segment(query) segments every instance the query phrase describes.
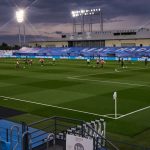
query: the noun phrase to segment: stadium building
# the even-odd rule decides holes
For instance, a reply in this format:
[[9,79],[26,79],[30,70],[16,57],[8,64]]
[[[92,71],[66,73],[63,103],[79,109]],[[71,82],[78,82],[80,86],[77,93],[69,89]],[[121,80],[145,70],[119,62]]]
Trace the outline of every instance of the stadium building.
[[79,32],[71,34],[63,34],[60,39],[55,39],[48,41],[35,41],[29,42],[29,46],[32,47],[132,47],[139,46],[141,47],[146,46],[150,46],[150,29],[144,28],[140,28],[142,29],[124,30],[117,30],[98,32]]

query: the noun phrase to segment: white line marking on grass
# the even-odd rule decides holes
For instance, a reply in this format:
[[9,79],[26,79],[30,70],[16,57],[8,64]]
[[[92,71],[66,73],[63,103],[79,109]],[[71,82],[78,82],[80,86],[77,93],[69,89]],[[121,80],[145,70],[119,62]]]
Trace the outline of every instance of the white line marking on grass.
[[132,83],[122,82],[116,81],[102,80],[104,81],[99,80],[89,79],[84,79],[73,77],[68,77],[68,79],[77,80],[85,81],[98,82],[110,84],[114,83],[113,84],[127,85],[132,86],[136,86],[143,87],[141,86],[146,87],[150,87],[150,85],[140,84]]
[[108,74],[117,73],[114,71],[110,72],[108,72],[98,73],[90,74],[77,76],[71,76],[77,78],[81,77],[92,76],[90,75],[95,75]]
[[[107,116],[115,116],[115,114],[107,114]],[[121,116],[123,114],[117,114],[117,116]]]
[[8,99],[3,99],[4,101],[8,101]]
[[[75,76],[71,76],[76,78],[80,77],[84,77],[94,75],[96,75],[101,74],[99,75],[104,74],[112,74],[124,72],[133,71],[140,70],[149,69],[149,67],[145,68],[139,67],[131,67],[127,69],[117,68],[117,71],[118,70],[120,71],[118,72],[114,71],[116,70],[113,71],[100,73],[90,74],[83,75]],[[134,69],[130,69],[133,68],[134,68]],[[116,68],[113,68],[115,69],[116,69]],[[137,69],[135,69],[135,68],[136,68]]]
[[134,114],[141,111],[145,110],[150,108],[150,106],[149,106],[142,108],[138,110],[125,114],[119,117],[116,118],[118,119],[123,118],[132,114]]
[[3,100],[7,98],[9,100],[18,101],[28,103],[39,105],[43,106],[56,108],[70,111],[82,113],[96,116],[103,117],[111,119],[116,119],[114,118],[106,115],[102,115],[94,113],[83,111],[78,110],[74,109],[67,108],[53,105],[46,104],[37,102],[31,101],[20,99],[3,96],[0,96],[0,98],[5,98]]

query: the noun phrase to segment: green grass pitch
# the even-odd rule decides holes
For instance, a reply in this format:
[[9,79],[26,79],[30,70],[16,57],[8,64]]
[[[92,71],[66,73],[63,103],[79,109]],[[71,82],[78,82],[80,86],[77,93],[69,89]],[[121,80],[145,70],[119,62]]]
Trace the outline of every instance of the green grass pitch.
[[[147,146],[150,146],[150,70],[149,66],[144,67],[144,62],[125,62],[125,68],[121,68],[118,62],[106,62],[103,68],[97,67],[95,61],[92,61],[89,67],[84,60],[57,60],[53,65],[51,60],[46,59],[44,66],[41,66],[37,60],[33,60],[33,66],[25,66],[24,62],[21,60],[20,68],[16,70],[16,59],[4,59],[0,58],[0,96],[4,96],[8,98],[0,97],[0,105],[28,112],[26,115],[17,116],[12,119],[30,122],[43,117],[58,116],[63,116],[81,119],[88,121],[103,118],[107,121],[107,133],[110,138],[120,140],[125,140],[130,142]],[[118,95],[118,118],[114,119],[114,101],[112,98],[113,91],[117,91]],[[15,99],[24,100],[26,101],[18,101]]]

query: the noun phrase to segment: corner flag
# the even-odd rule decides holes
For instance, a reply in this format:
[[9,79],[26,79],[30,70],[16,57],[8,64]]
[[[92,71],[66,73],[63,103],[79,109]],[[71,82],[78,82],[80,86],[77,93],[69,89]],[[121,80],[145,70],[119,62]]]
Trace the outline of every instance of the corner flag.
[[117,92],[114,92],[113,95],[113,99],[116,100],[117,100]]
[[117,93],[116,90],[113,94],[113,98],[115,102],[115,117],[117,120]]

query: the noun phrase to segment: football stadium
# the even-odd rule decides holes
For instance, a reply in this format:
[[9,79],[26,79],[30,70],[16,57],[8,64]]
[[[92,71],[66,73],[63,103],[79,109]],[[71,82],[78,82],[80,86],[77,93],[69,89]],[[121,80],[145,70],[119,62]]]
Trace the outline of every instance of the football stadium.
[[[0,50],[0,150],[150,150],[150,63],[150,29],[145,27],[132,29],[114,30],[105,30],[103,11],[99,8],[94,8],[71,10],[73,33],[61,33],[59,38],[55,38],[46,40],[32,40],[26,41],[25,28],[21,34],[21,27],[24,21],[24,10],[20,10],[16,12],[16,17],[19,24],[18,42],[20,46],[20,49]],[[95,25],[99,26],[95,32]]]

